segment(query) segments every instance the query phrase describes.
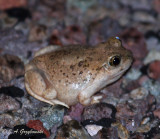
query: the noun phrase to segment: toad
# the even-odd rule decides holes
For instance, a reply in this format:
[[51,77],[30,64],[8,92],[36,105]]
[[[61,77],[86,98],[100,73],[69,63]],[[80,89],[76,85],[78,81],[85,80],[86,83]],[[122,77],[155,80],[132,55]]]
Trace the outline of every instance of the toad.
[[71,45],[62,47],[58,46],[50,46],[42,49],[36,53],[34,58],[25,66],[25,86],[28,93],[37,99],[44,102],[48,103],[52,105],[58,104],[63,106],[68,107],[75,104],[79,102],[84,105],[89,105],[94,97],[95,93],[103,88],[107,85],[112,83],[119,79],[129,68],[131,65],[133,60],[131,52],[123,47],[121,41],[118,37],[111,37],[105,42],[92,47],[88,46],[76,45]]

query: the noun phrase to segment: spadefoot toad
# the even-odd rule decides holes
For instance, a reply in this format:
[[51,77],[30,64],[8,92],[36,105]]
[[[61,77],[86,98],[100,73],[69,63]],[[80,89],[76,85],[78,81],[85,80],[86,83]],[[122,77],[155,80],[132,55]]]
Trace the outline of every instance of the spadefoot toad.
[[88,105],[96,92],[103,88],[107,85],[115,81],[120,78],[125,71],[130,67],[133,59],[131,52],[124,48],[119,38],[117,37],[111,37],[105,43],[101,43],[95,46],[91,47],[87,46],[75,45],[60,47],[56,46],[48,47],[44,48],[38,52],[36,54],[33,60],[28,63],[25,67],[25,85],[28,93],[39,100],[46,102],[53,105],[58,104],[68,107],[75,104],[79,102],[84,105]]

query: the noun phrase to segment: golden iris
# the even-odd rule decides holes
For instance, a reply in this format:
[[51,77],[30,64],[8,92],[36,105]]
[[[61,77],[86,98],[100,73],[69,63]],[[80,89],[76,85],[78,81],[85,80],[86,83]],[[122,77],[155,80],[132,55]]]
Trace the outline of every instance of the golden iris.
[[120,56],[113,56],[109,61],[110,66],[114,66],[114,67],[119,65],[121,60]]

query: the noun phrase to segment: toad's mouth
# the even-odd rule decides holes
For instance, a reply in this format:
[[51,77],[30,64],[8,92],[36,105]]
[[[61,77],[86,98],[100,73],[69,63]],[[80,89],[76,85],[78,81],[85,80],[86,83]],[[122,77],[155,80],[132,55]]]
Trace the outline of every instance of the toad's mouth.
[[107,82],[107,86],[108,85],[114,82],[120,78],[125,72],[127,70],[123,70],[119,72],[118,73],[113,75],[108,78],[106,82]]
[[123,68],[119,69],[121,70],[115,74],[112,74],[114,75],[110,77],[111,82],[113,82],[117,80],[128,70],[131,65],[132,64],[129,64]]
[[122,71],[115,75],[111,77],[113,80],[113,82],[119,79],[125,72],[125,70]]
[[131,65],[132,64],[129,65],[122,69],[118,72],[116,73],[118,74],[113,75],[112,79],[113,78],[115,77],[116,78],[117,76],[121,76],[122,75],[128,70]]

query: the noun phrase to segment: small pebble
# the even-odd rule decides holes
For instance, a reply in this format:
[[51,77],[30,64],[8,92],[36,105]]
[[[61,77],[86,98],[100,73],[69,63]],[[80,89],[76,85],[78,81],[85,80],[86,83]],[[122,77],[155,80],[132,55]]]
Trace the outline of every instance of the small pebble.
[[63,32],[61,40],[62,44],[69,44],[67,45],[72,44],[85,44],[86,42],[86,35],[85,35],[83,30],[82,30],[80,26],[75,25],[71,25],[71,26],[66,27],[64,31],[63,29]]
[[109,97],[104,98],[102,101],[103,103],[107,103],[112,105],[115,106],[116,106],[119,100],[118,99],[118,98],[107,96]]
[[140,9],[149,10],[151,9],[152,1],[148,1],[144,0],[146,1],[140,0],[129,1],[127,0],[121,0],[121,3],[125,6],[129,6],[129,7],[133,9],[131,10],[136,10]]
[[27,0],[18,0],[14,1],[10,0],[0,0],[0,10],[4,10],[15,7],[26,6],[27,2]]
[[0,94],[0,113],[3,113],[9,111],[14,111],[20,109],[20,105],[21,107],[20,103],[13,98],[9,96],[2,94]]
[[73,119],[69,116],[67,115],[66,114],[63,118],[63,123],[65,124],[69,121]]
[[138,69],[132,68],[126,75],[125,77],[128,79],[133,80],[137,80],[142,74]]
[[36,41],[40,41],[40,42],[45,40],[47,36],[47,27],[44,25],[35,25],[30,28],[29,36],[28,40],[31,42]]
[[160,60],[158,61],[153,61],[153,62],[149,64],[148,73],[149,77],[151,77],[151,78],[156,80],[160,78]]
[[121,139],[129,139],[129,132],[122,124],[117,122],[118,123],[114,123],[113,122],[112,127],[116,127],[118,131],[118,137]]
[[94,96],[91,100],[90,104],[100,103],[103,97],[104,97],[103,93],[102,95],[98,94],[99,95],[94,95]]
[[112,97],[119,98],[124,92],[122,88],[123,87],[121,87],[123,82],[121,81],[123,81],[122,77],[121,79],[112,84],[107,86],[107,87],[100,91],[102,92],[102,93],[106,95],[106,96],[103,97],[104,99],[108,97]]
[[50,132],[46,130],[43,126],[43,123],[39,120],[30,120],[29,122],[28,120],[27,126],[30,128],[32,128],[38,131],[40,131],[45,134],[47,138],[50,136]]
[[59,35],[53,34],[52,34],[49,40],[49,44],[52,45],[57,45],[62,46],[62,44],[58,36]]
[[100,130],[104,127],[96,125],[86,125],[85,127],[90,135],[93,136],[97,134],[99,130]]
[[118,133],[116,128],[102,128],[97,134],[97,135],[92,138],[96,137],[94,138],[96,139],[118,139]]
[[4,13],[1,13],[0,16],[0,22],[1,28],[5,29],[14,27],[14,24],[15,26],[18,20],[16,18],[8,17],[8,15]]
[[160,108],[157,109],[153,112],[154,116],[159,118],[160,120]]
[[146,65],[156,60],[158,60],[159,62],[160,58],[160,51],[152,50],[151,50],[145,58],[143,62],[145,65]]
[[38,119],[43,122],[43,126],[48,130],[55,125],[59,125],[59,127],[62,123],[64,114],[64,107],[60,106],[54,106],[56,107],[52,106],[54,107],[47,107],[44,109],[42,109],[42,113],[41,115]]
[[73,106],[72,105],[69,111],[69,114],[72,119],[79,121],[81,121],[81,117],[84,107],[82,104],[79,103],[77,104]]
[[67,7],[68,5],[68,8],[75,7],[77,10],[77,8],[82,11],[85,12],[89,9],[88,8],[96,4],[96,0],[90,1],[85,2],[85,3],[82,1],[81,0],[77,0],[76,2],[73,0],[68,0],[67,5],[68,3]]
[[131,80],[127,78],[125,78],[124,77],[123,82],[121,86],[123,90],[124,89],[126,93],[129,92],[130,92],[135,89],[140,87],[139,81],[138,83],[137,80]]
[[141,77],[138,81],[138,83],[142,86],[143,83],[148,81],[146,80],[149,80],[149,77],[146,75],[145,75],[141,76]]
[[85,129],[79,124],[80,123],[74,120],[72,120],[67,123],[63,125],[59,128],[55,139],[64,139],[62,138],[69,139],[73,139],[75,138],[80,139],[78,138],[82,139],[80,138],[85,139],[91,139],[90,135],[89,135]]
[[155,19],[153,15],[145,11],[135,11],[133,15],[133,20],[137,21],[135,22],[148,23],[149,24],[150,23],[154,23],[156,19]]
[[15,77],[19,76],[24,74],[24,65],[20,58],[16,56],[8,54],[4,54],[6,55],[0,56],[0,75],[1,79],[5,82],[8,82]]
[[147,90],[144,88],[138,88],[133,90],[132,90],[130,94],[131,98],[135,100],[136,99],[143,99],[149,94],[148,90]]
[[12,79],[14,78],[14,73],[13,69],[10,68],[5,66],[0,66],[0,77],[3,81],[4,82],[8,82]]
[[141,121],[141,125],[147,124],[150,120],[150,117],[146,117]]
[[149,131],[151,128],[149,124],[146,124],[139,126],[136,131],[137,132],[144,133],[145,131],[145,133]]
[[[92,18],[90,16],[90,12],[87,18],[86,16],[87,20],[89,18],[94,21],[92,22],[91,23],[89,27],[90,34],[89,35],[89,44],[94,45],[99,44],[97,43],[105,42],[107,37],[108,39],[111,36],[116,36],[122,29],[122,28],[117,21],[112,18],[107,16],[107,13],[111,11],[108,10],[107,12],[104,8],[104,11],[101,6],[102,11],[99,13],[97,13],[101,16],[96,16],[95,13],[96,12],[94,9],[93,13],[94,13]],[[103,17],[104,15],[104,18],[100,19],[101,21],[100,23],[99,20],[95,20],[96,18],[100,18]],[[107,31],[103,28],[107,28],[108,29]],[[112,31],[115,30],[116,30],[116,33]]]
[[160,1],[158,0],[153,0],[153,6],[155,10],[159,13],[160,13],[160,7],[159,9],[160,5]]
[[142,86],[148,90],[151,94],[155,96],[157,100],[159,100],[158,96],[160,95],[160,90],[159,92],[160,88],[160,83],[157,81],[152,80],[148,80],[144,82],[143,81]]
[[22,124],[24,122],[22,118],[19,116],[15,116],[17,115],[6,113],[4,113],[0,115],[0,127],[5,127],[12,128],[17,125],[20,124]]
[[92,120],[97,121],[103,118],[113,118],[114,120],[115,116],[116,110],[114,106],[110,104],[104,103],[97,103],[86,107],[85,108],[82,115],[82,119],[85,120],[89,119]]
[[[132,27],[132,28],[127,29],[122,32],[120,36],[121,40],[122,39],[124,47],[126,47],[128,49],[132,51],[134,59],[135,60],[134,63],[138,60],[143,60],[144,57],[146,57],[146,55],[148,52],[144,37],[142,33],[135,28]],[[141,65],[137,65],[135,66],[139,66]]]
[[[160,51],[160,45],[159,38],[156,36],[153,36],[149,37],[146,41],[147,45],[147,49],[151,51],[151,50],[155,49],[154,50]],[[156,34],[155,33],[155,35],[156,35]]]

